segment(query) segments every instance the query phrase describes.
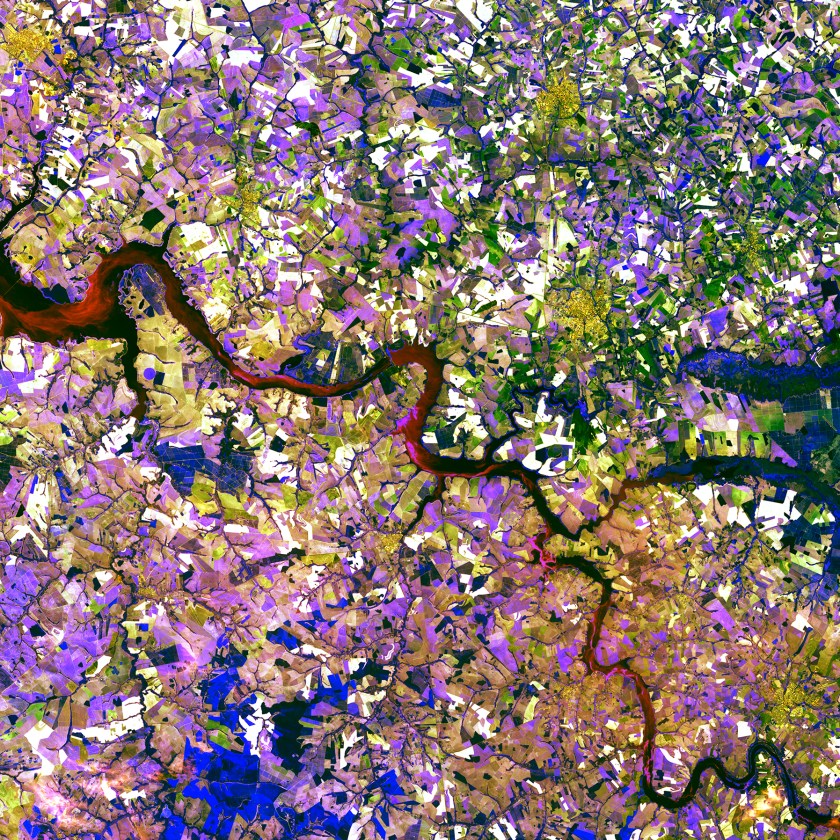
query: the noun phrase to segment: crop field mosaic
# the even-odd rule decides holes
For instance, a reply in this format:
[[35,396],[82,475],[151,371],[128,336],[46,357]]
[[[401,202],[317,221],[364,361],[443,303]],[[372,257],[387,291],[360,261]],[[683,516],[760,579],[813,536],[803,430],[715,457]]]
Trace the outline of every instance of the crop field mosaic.
[[823,840],[840,836],[840,1],[784,0],[0,0],[0,839],[35,840]]

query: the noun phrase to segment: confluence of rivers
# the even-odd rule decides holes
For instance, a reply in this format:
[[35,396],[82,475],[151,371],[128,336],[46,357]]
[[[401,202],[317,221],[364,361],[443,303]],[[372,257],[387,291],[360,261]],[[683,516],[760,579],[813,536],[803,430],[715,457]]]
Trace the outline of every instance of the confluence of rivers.
[[[422,443],[423,428],[443,386],[444,361],[437,358],[434,347],[413,343],[394,349],[362,376],[344,383],[324,385],[303,382],[284,374],[261,376],[246,371],[233,360],[200,313],[189,301],[165,257],[168,235],[160,247],[132,241],[105,256],[90,278],[83,300],[59,304],[48,299],[41,290],[24,282],[4,249],[0,247],[0,337],[23,335],[34,341],[52,343],[90,338],[120,339],[126,344],[123,358],[126,381],[138,397],[132,415],[142,420],[148,400],[135,371],[139,350],[136,324],[119,303],[119,281],[125,271],[144,264],[155,271],[163,283],[165,303],[173,317],[198,341],[203,344],[233,379],[254,389],[282,388],[306,397],[330,397],[348,394],[366,385],[391,368],[417,364],[425,370],[426,380],[421,396],[409,414],[398,423],[394,433],[403,437],[409,458],[416,467],[441,479],[448,477],[505,477],[522,483],[544,522],[544,533],[532,539],[533,557],[545,566],[571,566],[601,587],[600,601],[589,622],[582,657],[588,673],[626,679],[633,683],[643,717],[641,789],[651,801],[673,812],[691,803],[699,790],[703,773],[711,769],[726,787],[745,792],[758,778],[757,758],[762,753],[771,760],[783,784],[790,809],[803,824],[840,830],[840,819],[803,805],[778,747],[759,738],[748,746],[746,775],[738,777],[729,772],[718,757],[706,756],[697,762],[681,795],[658,792],[653,783],[656,720],[649,690],[642,677],[624,660],[605,665],[596,658],[604,620],[613,604],[613,584],[590,559],[579,557],[552,558],[543,546],[552,535],[575,537],[551,509],[539,485],[537,474],[518,463],[492,460],[502,440],[488,448],[482,460],[446,457],[430,452]],[[621,502],[631,488],[744,475],[744,459],[704,458],[673,468],[657,469],[646,479],[626,482],[613,498],[611,509]],[[779,483],[806,487],[814,481],[801,471],[753,459],[755,471],[773,475]],[[820,488],[829,500],[840,510],[833,488]],[[586,526],[590,528],[609,516],[609,512]]]

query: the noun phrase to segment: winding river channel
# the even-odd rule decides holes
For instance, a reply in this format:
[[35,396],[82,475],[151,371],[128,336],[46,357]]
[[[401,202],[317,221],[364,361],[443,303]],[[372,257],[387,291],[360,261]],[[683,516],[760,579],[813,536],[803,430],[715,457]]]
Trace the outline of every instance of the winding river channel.
[[[119,302],[119,283],[124,272],[136,266],[149,266],[162,280],[165,303],[173,317],[208,350],[233,379],[253,389],[282,388],[307,397],[332,397],[350,393],[373,381],[389,368],[417,365],[425,371],[425,385],[416,404],[393,432],[403,438],[410,461],[419,469],[439,477],[504,477],[522,483],[543,520],[544,531],[531,541],[535,559],[547,567],[561,565],[573,568],[600,586],[599,603],[589,621],[583,659],[589,673],[629,680],[634,686],[643,718],[642,789],[646,796],[658,805],[674,811],[689,804],[698,792],[704,772],[711,771],[729,788],[747,791],[758,779],[757,757],[763,753],[771,760],[786,792],[788,804],[800,822],[840,830],[840,819],[803,805],[778,747],[760,739],[749,745],[745,776],[733,776],[718,758],[709,756],[698,761],[683,792],[676,796],[658,791],[653,784],[657,729],[653,705],[647,685],[626,660],[605,664],[597,658],[604,619],[614,606],[612,583],[591,560],[583,557],[551,558],[544,546],[552,535],[575,536],[550,508],[535,473],[516,461],[496,461],[494,457],[502,440],[487,449],[482,460],[446,457],[430,452],[422,443],[423,428],[443,386],[445,362],[437,357],[434,347],[414,343],[395,348],[358,379],[331,385],[307,383],[285,374],[261,376],[246,371],[231,357],[199,311],[189,301],[166,258],[167,241],[158,247],[133,241],[104,256],[89,280],[83,300],[57,304],[36,288],[24,282],[8,256],[0,248],[0,336],[24,335],[37,342],[54,342],[92,338],[120,339],[125,343],[124,362],[125,378],[139,400],[132,415],[143,418],[148,402],[135,369],[139,350],[136,324]],[[683,360],[681,370],[708,383],[762,399],[778,399],[778,394],[806,393],[840,382],[840,364],[823,369],[812,363],[800,368],[761,367],[732,352],[706,351]],[[626,482],[612,500],[613,508],[625,498],[628,491],[641,486],[762,478],[775,485],[789,486],[827,505],[840,523],[840,497],[835,490],[804,471],[762,459],[708,457],[656,469],[644,479]],[[831,553],[840,546],[836,532]]]

